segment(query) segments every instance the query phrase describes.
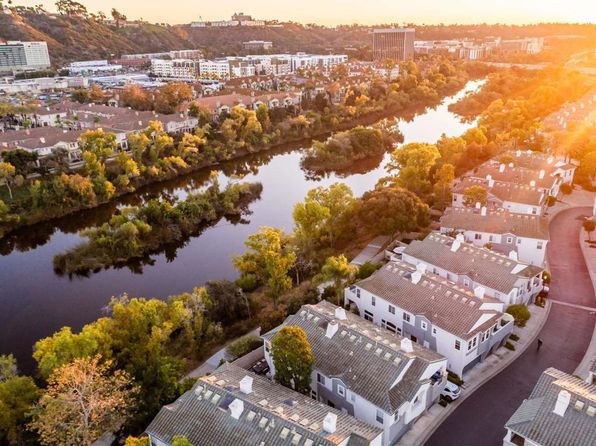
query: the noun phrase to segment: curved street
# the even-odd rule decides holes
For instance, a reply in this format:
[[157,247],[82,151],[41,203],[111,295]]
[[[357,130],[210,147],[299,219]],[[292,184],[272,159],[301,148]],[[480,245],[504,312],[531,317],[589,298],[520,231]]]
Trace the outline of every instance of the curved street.
[[459,406],[434,433],[427,442],[426,446],[500,446],[505,433],[504,424],[525,398],[529,396],[541,373],[550,366],[572,374],[581,361],[591,340],[596,321],[596,315],[593,311],[555,303],[558,301],[593,308],[596,304],[594,290],[579,242],[579,234],[583,216],[591,215],[591,208],[576,208],[563,211],[554,218],[550,225],[550,242],[548,246],[548,258],[552,281],[549,298],[553,301],[547,321],[539,334],[544,343],[539,352],[535,349],[536,341],[509,366],[485,384]]

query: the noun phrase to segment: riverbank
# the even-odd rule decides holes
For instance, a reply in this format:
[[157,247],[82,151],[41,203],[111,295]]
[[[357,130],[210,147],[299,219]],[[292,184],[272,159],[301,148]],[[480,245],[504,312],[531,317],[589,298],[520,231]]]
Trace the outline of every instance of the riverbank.
[[354,118],[319,128],[307,127],[301,136],[285,135],[284,140],[268,144],[260,144],[250,149],[244,148],[234,149],[232,154],[228,155],[228,149],[223,150],[224,158],[183,166],[176,166],[154,177],[144,176],[130,179],[130,182],[125,189],[118,189],[109,197],[97,197],[92,201],[74,206],[63,205],[35,209],[31,206],[24,206],[24,214],[18,215],[18,219],[14,219],[0,223],[0,240],[13,231],[20,228],[33,226],[40,223],[62,218],[97,208],[129,195],[135,194],[144,187],[154,184],[158,184],[202,170],[220,166],[226,162],[242,158],[252,154],[276,150],[289,144],[300,144],[309,145],[314,139],[327,137],[334,132],[341,132],[359,126],[367,126],[386,119],[411,119],[429,109],[437,106],[447,97],[460,90],[469,81],[470,75],[442,91],[442,96],[434,100],[423,99],[412,105],[405,107],[395,106],[371,111]]

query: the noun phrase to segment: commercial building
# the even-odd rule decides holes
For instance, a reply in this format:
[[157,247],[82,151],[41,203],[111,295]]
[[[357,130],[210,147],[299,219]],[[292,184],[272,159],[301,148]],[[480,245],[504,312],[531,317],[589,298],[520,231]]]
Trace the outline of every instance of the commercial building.
[[387,59],[399,61],[403,61],[413,59],[414,55],[414,46],[415,30],[410,28],[389,28],[385,29],[375,29],[373,32],[373,57],[375,61],[382,61]]
[[311,380],[312,398],[345,412],[361,421],[382,429],[384,446],[393,445],[438,398],[446,383],[447,360],[442,356],[407,339],[384,329],[323,300],[318,305],[305,305],[294,315],[289,316],[281,326],[263,335],[265,342],[265,358],[274,377],[275,373],[274,359],[271,353],[271,342],[276,333],[284,326],[297,326],[304,330],[311,346],[314,362]]
[[543,51],[544,45],[544,38],[540,37],[534,37],[532,38],[519,39],[505,40],[497,39],[497,45],[499,50],[505,52],[520,53],[537,54]]
[[5,43],[0,43],[0,72],[16,72],[42,70],[50,68],[50,60],[47,43],[38,41],[25,42],[19,41],[9,41]]
[[448,358],[447,368],[461,377],[476,364],[483,361],[505,342],[513,327],[513,318],[504,312],[504,303],[485,294],[485,287],[464,288],[437,275],[427,272],[424,264],[420,264],[416,267],[399,261],[391,261],[368,278],[356,283],[345,290],[345,304],[357,309],[362,317],[393,332],[406,337]]
[[67,69],[70,75],[81,75],[103,73],[111,73],[116,72],[122,70],[122,65],[112,64],[109,63],[108,60],[91,60],[87,61],[82,61],[72,62],[64,68]]
[[527,264],[518,260],[513,256],[509,257],[465,242],[463,235],[459,235],[455,238],[436,233],[431,233],[423,240],[414,240],[409,245],[396,249],[395,259],[416,266],[423,263],[427,271],[436,274],[465,289],[474,290],[479,287],[483,287],[485,294],[502,302],[506,305],[517,304],[529,304],[543,290],[543,276],[544,268],[540,266]]
[[262,377],[231,364],[225,364],[209,375],[199,378],[193,388],[184,394],[173,403],[163,407],[146,430],[153,446],[171,446],[174,436],[185,436],[193,445],[208,446],[256,446],[260,445],[275,446],[295,445],[300,446],[381,446],[382,436],[381,429],[359,421],[348,415]]
[[267,50],[272,48],[273,46],[273,42],[269,41],[256,40],[253,40],[249,41],[243,42],[243,48],[246,50]]
[[596,386],[587,383],[576,377],[553,368],[548,368],[540,377],[529,398],[524,400],[505,425],[507,432],[503,440],[503,446],[561,446],[565,445],[582,446],[592,446],[596,444]]

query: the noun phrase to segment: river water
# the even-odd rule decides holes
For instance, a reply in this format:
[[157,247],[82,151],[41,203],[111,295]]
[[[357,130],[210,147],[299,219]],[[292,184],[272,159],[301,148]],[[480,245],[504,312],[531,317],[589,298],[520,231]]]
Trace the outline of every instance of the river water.
[[[131,296],[162,298],[187,291],[209,280],[225,278],[232,279],[238,276],[231,263],[231,256],[242,253],[245,239],[263,225],[279,227],[291,232],[293,205],[304,198],[308,190],[318,186],[327,186],[338,181],[346,183],[357,196],[374,187],[378,179],[386,175],[385,166],[389,154],[380,162],[359,165],[349,173],[328,175],[323,178],[312,178],[300,166],[301,154],[300,147],[288,147],[283,150],[261,154],[231,162],[219,169],[221,183],[240,177],[245,181],[260,181],[264,187],[261,199],[252,203],[245,224],[232,224],[224,220],[188,241],[184,246],[170,249],[163,253],[152,256],[152,262],[139,268],[108,269],[85,277],[62,277],[55,274],[52,264],[53,257],[81,242],[78,232],[86,227],[106,221],[118,205],[138,203],[150,197],[181,196],[204,185],[209,172],[197,172],[186,177],[150,187],[118,204],[107,205],[101,208],[21,230],[4,242],[0,251],[0,353],[15,353],[22,371],[31,372],[33,368],[32,346],[36,340],[49,335],[66,325],[77,329],[101,316],[111,296],[127,293]],[[477,90],[483,81],[470,81],[460,92],[446,99],[437,107],[415,117],[408,122],[400,120],[398,124],[406,142],[435,142],[444,133],[449,136],[459,136],[474,124],[464,123],[447,109],[448,105],[457,101],[468,92]]]

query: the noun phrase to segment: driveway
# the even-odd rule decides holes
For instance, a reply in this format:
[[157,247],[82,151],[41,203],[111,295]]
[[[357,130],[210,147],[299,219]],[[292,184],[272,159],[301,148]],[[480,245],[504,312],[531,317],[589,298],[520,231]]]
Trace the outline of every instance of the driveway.
[[531,346],[514,362],[463,402],[435,432],[427,442],[426,446],[500,446],[505,433],[504,424],[525,398],[529,396],[541,373],[549,366],[573,374],[588,347],[596,324],[596,314],[590,310],[555,303],[559,301],[591,308],[596,307],[594,290],[579,243],[579,234],[582,216],[591,215],[592,208],[578,208],[563,211],[555,217],[550,226],[550,241],[547,254],[553,279],[549,297],[553,302],[547,321],[538,336],[545,342],[540,351]]

